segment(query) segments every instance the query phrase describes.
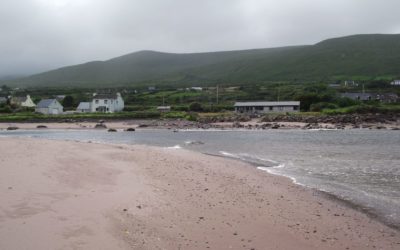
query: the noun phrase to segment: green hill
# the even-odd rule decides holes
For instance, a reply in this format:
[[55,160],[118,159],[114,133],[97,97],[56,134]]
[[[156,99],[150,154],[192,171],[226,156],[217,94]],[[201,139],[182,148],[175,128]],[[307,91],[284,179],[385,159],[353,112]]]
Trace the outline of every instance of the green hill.
[[235,51],[183,54],[164,53],[151,51],[142,51],[103,61],[97,61],[58,69],[9,82],[7,84],[23,86],[45,86],[58,87],[73,86],[96,87],[170,84],[205,85],[219,83],[237,84],[276,81],[314,81],[340,79],[366,79],[382,77],[390,78],[400,76],[400,35],[357,35],[326,40],[314,45]]

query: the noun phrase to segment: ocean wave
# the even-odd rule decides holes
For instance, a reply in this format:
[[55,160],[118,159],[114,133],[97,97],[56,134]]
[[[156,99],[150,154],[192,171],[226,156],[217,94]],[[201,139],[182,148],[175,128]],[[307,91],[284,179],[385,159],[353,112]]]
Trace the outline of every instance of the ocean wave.
[[258,167],[266,167],[270,168],[279,167],[283,167],[280,163],[274,160],[269,159],[257,156],[258,155],[253,155],[246,153],[239,153],[237,154],[224,151],[219,151],[220,155],[226,157],[240,160]]

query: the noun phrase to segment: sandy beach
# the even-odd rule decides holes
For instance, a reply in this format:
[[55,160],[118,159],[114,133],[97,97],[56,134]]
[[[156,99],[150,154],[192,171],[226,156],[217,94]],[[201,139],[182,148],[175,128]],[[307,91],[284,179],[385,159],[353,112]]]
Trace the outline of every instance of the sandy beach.
[[386,226],[362,213],[343,204],[327,198],[312,190],[293,184],[289,179],[268,174],[242,162],[195,153],[190,151],[142,146],[114,145],[32,139],[0,138],[0,249],[14,250],[27,249],[249,249],[400,249],[400,232]]

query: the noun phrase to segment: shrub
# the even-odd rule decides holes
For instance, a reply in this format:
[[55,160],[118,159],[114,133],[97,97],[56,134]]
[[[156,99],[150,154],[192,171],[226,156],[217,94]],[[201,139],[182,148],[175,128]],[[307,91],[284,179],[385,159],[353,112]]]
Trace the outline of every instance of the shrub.
[[186,118],[187,115],[186,112],[169,112],[167,113],[163,113],[162,116],[163,118],[178,119],[182,119]]
[[189,105],[189,110],[192,111],[199,112],[203,111],[203,108],[201,104],[197,102],[194,102]]
[[10,106],[6,105],[7,106],[0,107],[0,113],[12,113],[12,108],[11,110]]
[[334,109],[338,108],[338,106],[332,103],[322,102],[318,102],[320,103],[311,104],[310,109],[310,111],[315,112],[320,112],[325,109]]
[[194,112],[191,112],[187,114],[185,118],[186,120],[191,121],[197,121],[198,115],[198,114]]

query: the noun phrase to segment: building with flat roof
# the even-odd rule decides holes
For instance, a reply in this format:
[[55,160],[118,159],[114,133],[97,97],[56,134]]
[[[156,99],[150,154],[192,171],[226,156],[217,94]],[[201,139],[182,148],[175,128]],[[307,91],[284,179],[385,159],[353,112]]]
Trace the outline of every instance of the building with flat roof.
[[234,106],[237,113],[263,113],[284,112],[299,112],[300,110],[300,102],[298,101],[282,101],[278,102],[236,102]]

